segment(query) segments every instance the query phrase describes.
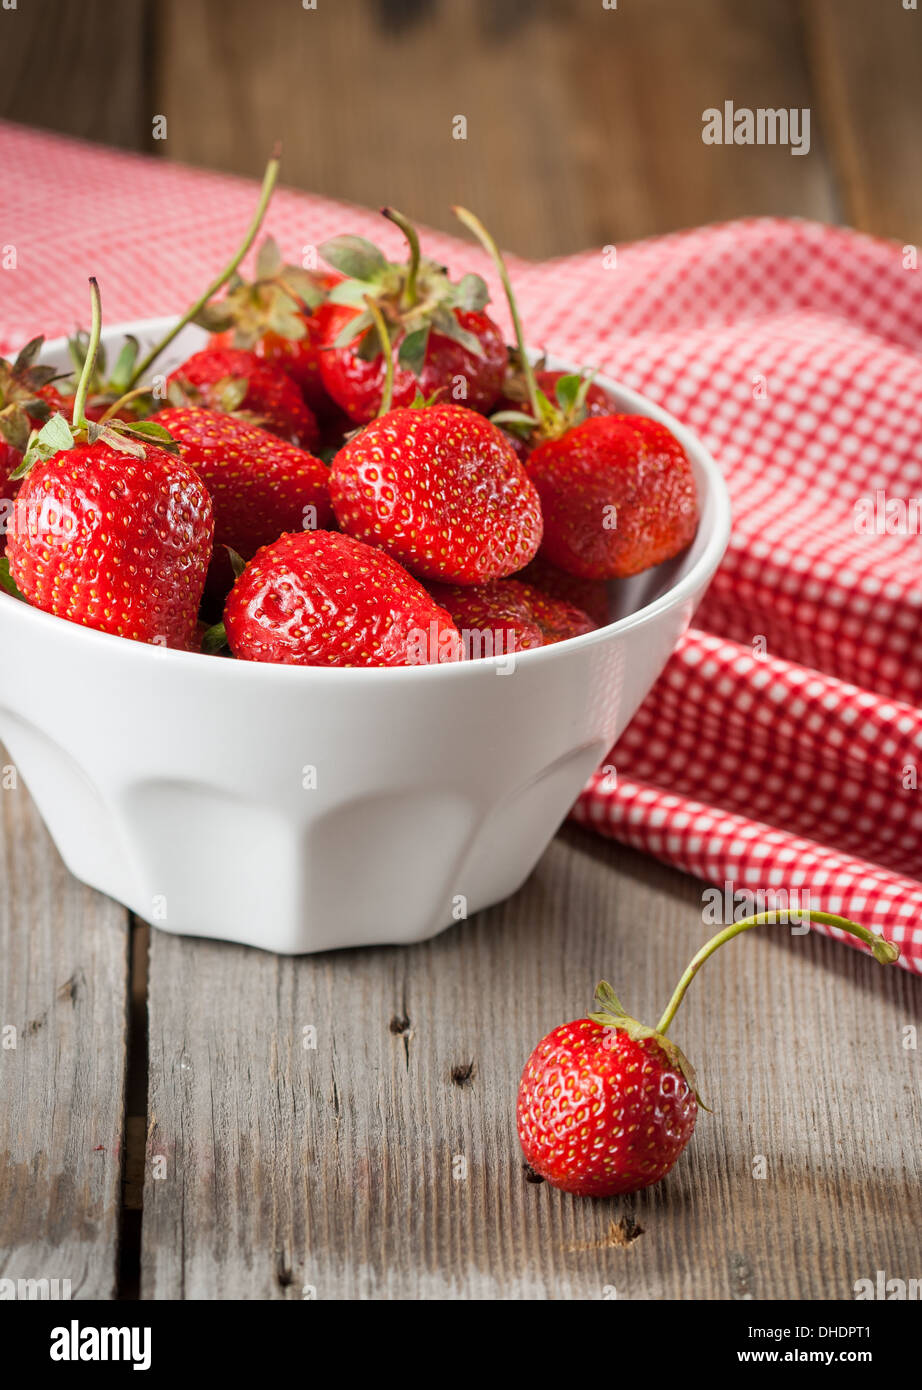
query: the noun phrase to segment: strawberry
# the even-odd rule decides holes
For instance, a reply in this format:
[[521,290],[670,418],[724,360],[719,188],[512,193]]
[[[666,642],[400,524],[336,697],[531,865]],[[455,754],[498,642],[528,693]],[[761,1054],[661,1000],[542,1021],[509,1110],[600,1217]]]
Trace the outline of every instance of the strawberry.
[[435,603],[417,581],[385,553],[348,536],[330,532],[303,532],[284,536],[257,552],[233,586],[225,610],[224,626],[233,655],[248,660],[316,666],[402,666],[460,660],[460,637],[448,614]]
[[331,405],[322,384],[320,368],[320,324],[316,313],[327,293],[341,278],[337,275],[284,264],[278,246],[272,238],[266,238],[258,253],[255,278],[248,282],[235,273],[230,282],[226,296],[207,305],[195,316],[195,321],[212,332],[211,346],[249,349],[268,364],[281,368],[297,384],[307,405],[321,418],[328,413]]
[[693,1087],[655,1037],[636,1038],[628,1028],[602,1024],[589,1017],[558,1027],[538,1044],[522,1072],[517,1109],[519,1137],[526,1160],[536,1172],[560,1189],[583,1196],[605,1196],[634,1191],[660,1181],[669,1171],[693,1133],[698,1107]]
[[523,462],[543,439],[557,436],[565,429],[588,418],[612,414],[617,408],[612,396],[590,378],[582,378],[572,373],[535,367],[533,377],[536,386],[537,414],[533,413],[529,400],[529,383],[527,374],[520,364],[518,350],[514,349],[509,352],[510,363],[504,383],[503,394],[495,406],[491,418],[502,425]]
[[518,342],[514,359],[529,402],[529,411],[498,411],[492,421],[520,433],[529,449],[528,471],[540,494],[545,531],[542,555],[555,566],[580,578],[605,580],[631,576],[677,555],[694,537],[698,520],[698,503],[692,467],[680,443],[661,423],[638,416],[594,413],[603,405],[598,398],[590,406],[591,378],[565,374],[554,379],[555,404],[542,391],[527,352],[514,292],[499,247],[477,218],[463,208],[454,208],[460,220],[473,231],[493,260],[505,291]]
[[[734,922],[701,948],[684,973],[655,1030],[628,1016],[608,983],[601,981],[596,994],[596,1009],[588,1016],[558,1027],[539,1042],[522,1071],[517,1104],[517,1130],[523,1153],[531,1168],[553,1186],[577,1195],[603,1197],[637,1191],[659,1181],[669,1172],[692,1135],[701,1103],[693,1068],[679,1048],[666,1035],[689,984],[706,959],[727,940],[762,923],[789,921],[789,913],[765,912]],[[900,957],[896,946],[859,925],[830,913],[809,913],[810,919],[833,925],[867,943],[878,963],[892,964]]]
[[[19,588],[31,604],[60,617],[134,640],[190,650],[212,544],[212,512],[207,490],[193,471],[160,447],[148,444],[138,453],[100,439],[92,443],[76,443],[35,464],[22,483],[15,505],[8,541],[9,568]],[[52,418],[67,427],[61,415]]]
[[281,368],[260,359],[255,353],[238,348],[208,347],[192,355],[167,378],[167,397],[173,405],[201,405],[211,409],[230,412],[241,410],[274,434],[303,448],[311,448],[317,443],[319,435],[316,417],[306,404],[297,386]]
[[516,578],[532,586],[553,599],[557,599],[574,606],[589,616],[597,627],[606,626],[611,620],[611,607],[607,585],[604,581],[580,579],[553,566],[540,551],[535,558]]
[[448,612],[461,633],[466,660],[538,648],[544,644],[543,632],[535,619],[523,587],[512,580],[501,579],[470,586],[429,584],[429,592],[438,604]]
[[430,584],[429,591],[438,603],[448,611],[462,634],[467,658],[519,651],[551,644],[595,629],[597,625],[589,616],[571,604],[555,600],[515,578],[493,580],[480,585],[466,586]]
[[328,487],[328,469],[311,454],[238,417],[193,407],[167,407],[155,417],[177,444],[180,457],[197,472],[207,487],[214,507],[216,546],[230,546],[245,559],[251,558],[259,547],[270,543],[286,532],[327,527],[332,519]]
[[15,505],[8,541],[9,570],[22,595],[33,605],[71,621],[140,641],[188,649],[195,643],[197,613],[211,550],[213,530],[212,506],[206,488],[194,471],[166,450],[176,448],[165,430],[154,422],[96,424],[88,421],[83,408],[95,361],[100,329],[99,295],[95,280],[91,280],[94,319],[87,358],[77,389],[73,427],[59,414],[52,415],[29,445],[20,469],[24,476]]
[[543,532],[537,492],[502,432],[475,411],[454,404],[427,407],[393,409],[364,428],[336,454],[330,471],[330,491],[335,513],[344,531],[385,549],[420,578],[467,584],[508,575],[523,567],[535,555]]
[[410,406],[419,391],[427,400],[439,392],[476,410],[487,412],[500,394],[507,355],[501,330],[484,311],[489,296],[482,277],[469,273],[453,284],[444,268],[421,256],[418,238],[413,225],[393,209],[384,209],[384,214],[402,228],[410,249],[407,264],[389,263],[375,245],[357,236],[340,236],[320,245],[320,255],[345,277],[332,291],[317,313],[322,347],[321,371],[326,391],[356,423],[365,423],[380,413],[386,374],[385,354],[368,301],[382,313],[391,340],[386,353],[394,362],[393,404]]
[[540,495],[545,524],[543,554],[550,562],[569,573],[587,579],[613,579],[637,574],[680,553],[694,538],[699,515],[695,480],[684,448],[664,425],[641,416],[614,415],[587,420],[535,449],[529,457],[528,472]]

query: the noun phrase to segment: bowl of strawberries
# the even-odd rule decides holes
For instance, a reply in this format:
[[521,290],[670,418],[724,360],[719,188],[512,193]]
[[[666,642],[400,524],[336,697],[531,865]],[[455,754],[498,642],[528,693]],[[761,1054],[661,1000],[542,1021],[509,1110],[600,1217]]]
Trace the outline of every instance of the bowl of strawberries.
[[321,247],[327,270],[287,267],[268,242],[249,282],[233,266],[181,320],[152,320],[104,331],[96,282],[92,282],[93,328],[73,342],[33,343],[0,368],[0,483],[5,496],[5,555],[0,562],[0,734],[73,874],[163,929],[294,953],[423,939],[514,892],[526,879],[591,772],[598,766],[661,671],[721,559],[729,534],[729,500],[718,469],[698,439],[653,403],[615,382],[528,352],[501,256],[474,217],[458,212],[494,258],[508,292],[518,342],[507,350],[479,275],[456,278],[422,254],[414,227],[388,210],[407,238],[406,261],[391,262],[362,237],[341,236]]

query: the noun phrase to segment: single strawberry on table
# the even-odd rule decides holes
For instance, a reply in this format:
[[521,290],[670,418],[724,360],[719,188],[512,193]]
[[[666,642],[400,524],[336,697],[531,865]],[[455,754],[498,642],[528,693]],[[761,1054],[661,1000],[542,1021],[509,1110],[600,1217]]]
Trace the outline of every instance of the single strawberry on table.
[[253,352],[231,347],[207,347],[189,357],[167,377],[167,398],[174,406],[199,405],[216,411],[243,412],[272,433],[303,448],[311,448],[318,442],[319,432],[316,418],[293,381],[280,367],[262,360]]
[[31,439],[20,468],[22,477],[8,538],[9,571],[23,596],[34,606],[74,622],[139,641],[187,649],[194,644],[198,609],[211,551],[213,524],[211,501],[200,477],[169,450],[175,448],[166,431],[154,422],[96,424],[87,420],[83,409],[100,329],[99,295],[92,279],[93,317],[90,352],[76,394],[73,424],[55,413]]
[[224,626],[230,650],[240,659],[313,666],[407,666],[460,660],[461,639],[450,617],[409,573],[383,552],[349,536],[327,531],[286,535],[259,551],[236,581],[225,606]]
[[[694,1071],[685,1056],[666,1034],[691,980],[713,951],[733,937],[760,924],[786,920],[786,914],[771,911],[752,915],[727,927],[699,950],[686,970],[655,1029],[628,1016],[610,986],[604,980],[598,987],[594,1012],[557,1028],[540,1041],[523,1067],[517,1102],[517,1130],[524,1156],[533,1170],[555,1187],[576,1195],[602,1197],[637,1191],[658,1182],[668,1173],[693,1134],[700,1103]],[[831,914],[811,911],[809,919],[837,927],[867,944],[878,963],[891,964],[899,958],[898,947],[862,926]]]
[[[452,283],[445,268],[421,256],[417,233],[409,221],[391,208],[383,212],[401,228],[409,244],[407,264],[390,263],[374,244],[358,236],[338,236],[321,245],[318,252],[343,277],[317,312],[322,350],[320,361],[325,390],[356,423],[366,423],[379,414],[388,370],[393,372],[392,404],[409,406],[416,396],[454,400],[479,411],[488,411],[500,394],[507,357],[502,331],[485,312],[489,292],[481,277],[471,273]],[[373,303],[385,321],[389,346],[384,350],[368,300]]]
[[554,381],[555,402],[540,389],[526,351],[519,313],[501,253],[490,235],[470,212],[456,207],[460,220],[475,234],[493,258],[506,292],[517,338],[517,360],[527,389],[528,411],[498,411],[493,421],[524,434],[530,448],[527,469],[540,495],[544,522],[543,556],[555,566],[581,578],[606,580],[631,576],[680,554],[693,540],[700,515],[693,469],[682,445],[664,425],[647,417],[618,414],[597,415],[587,407],[592,379],[566,375]]

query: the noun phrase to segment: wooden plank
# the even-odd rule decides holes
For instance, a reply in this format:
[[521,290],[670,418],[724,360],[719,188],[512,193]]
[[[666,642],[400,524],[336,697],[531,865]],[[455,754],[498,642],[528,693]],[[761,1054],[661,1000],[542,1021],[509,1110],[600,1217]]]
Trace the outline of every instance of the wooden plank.
[[0,87],[0,117],[134,150],[147,150],[152,144],[152,110],[149,74],[151,0],[119,0],[116,19],[110,0],[43,0],[40,5],[25,3],[0,9],[0,39],[2,43],[4,79]]
[[[111,1298],[115,1294],[119,1230],[125,1076],[128,933],[126,910],[77,883],[63,866],[22,783],[0,792],[0,1017],[0,1075],[3,1101],[0,1105],[0,1279],[69,1280],[73,1299]],[[0,766],[8,766],[7,754],[0,748]]]
[[[810,155],[796,158],[784,147],[715,147],[702,144],[702,112],[733,97],[739,106],[810,106],[797,0],[697,0],[653,0],[608,11],[596,0],[561,10],[536,4],[371,6],[352,0],[307,11],[284,0],[265,0],[260,8],[260,48],[254,56],[247,0],[162,0],[156,82],[156,109],[170,112],[170,135],[161,152],[192,163],[257,175],[275,138],[285,145],[284,179],[292,185],[371,206],[392,202],[427,224],[458,231],[449,206],[460,201],[479,210],[505,247],[539,258],[694,224],[761,212],[835,219],[837,208],[819,130],[814,132]],[[452,138],[452,120],[459,114],[467,119],[467,139]]]
[[824,128],[828,131],[830,151],[843,192],[845,219],[859,229],[912,244],[922,243],[922,184],[919,177],[919,97],[922,68],[922,15],[917,8],[908,9],[898,0],[891,4],[870,6],[863,0],[805,0],[807,48]]
[[[152,935],[150,1010],[150,1124],[143,1235],[142,1297],[302,1299],[305,1288],[319,1298],[602,1298],[614,1288],[622,1298],[850,1298],[856,1278],[917,1270],[922,1251],[918,1135],[922,1114],[918,1053],[903,1050],[901,1030],[919,1016],[922,982],[874,963],[833,942],[767,933],[732,944],[695,982],[674,1032],[696,1063],[715,1115],[703,1115],[690,1149],[666,1184],[631,1199],[593,1202],[575,1200],[528,1179],[514,1133],[514,1100],[521,1065],[543,1031],[584,1011],[598,976],[610,977],[628,1006],[653,1018],[692,952],[705,938],[700,884],[580,831],[566,830],[518,897],[418,947],[282,960],[239,948]],[[302,1047],[303,1028],[316,1028],[316,1049]],[[765,1157],[766,1177],[752,1177],[759,1154]]]

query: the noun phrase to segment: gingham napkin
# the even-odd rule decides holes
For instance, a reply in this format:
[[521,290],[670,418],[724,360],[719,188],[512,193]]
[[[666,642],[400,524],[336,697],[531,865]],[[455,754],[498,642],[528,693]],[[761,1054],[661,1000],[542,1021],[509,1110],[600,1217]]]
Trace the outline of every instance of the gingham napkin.
[[[785,890],[794,902],[856,918],[898,942],[905,967],[922,974],[922,369],[922,277],[913,249],[806,222],[757,218],[535,264],[509,259],[532,342],[605,370],[662,403],[702,436],[725,470],[734,503],[734,532],[728,554],[690,630],[655,688],[573,811],[577,820],[716,884],[726,913],[730,905]],[[253,184],[0,124],[0,163],[10,190],[0,221],[0,341],[7,352],[38,331],[56,335],[87,319],[86,277],[98,274],[108,323],[179,310],[231,254],[255,203]],[[368,235],[398,253],[400,235],[375,214],[282,189],[266,221],[290,259],[343,229]],[[433,233],[426,244],[448,262],[483,270],[499,303],[499,286],[478,250]]]

